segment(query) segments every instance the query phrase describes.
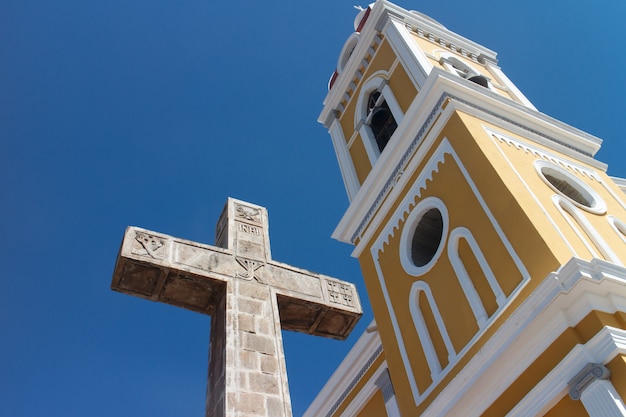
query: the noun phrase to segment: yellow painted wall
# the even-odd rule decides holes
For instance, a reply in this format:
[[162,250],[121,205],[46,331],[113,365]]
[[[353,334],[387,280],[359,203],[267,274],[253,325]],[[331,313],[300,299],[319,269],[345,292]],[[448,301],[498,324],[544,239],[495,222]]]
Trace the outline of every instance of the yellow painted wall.
[[622,399],[626,399],[626,356],[622,354],[618,355],[605,366],[612,372],[610,378],[611,382]]
[[364,182],[372,167],[369,159],[364,145],[360,135],[357,133],[357,137],[349,148],[349,152],[351,156],[360,185]]
[[[552,190],[545,185],[532,166],[533,155],[511,146],[495,142],[486,133],[481,122],[460,111],[452,115],[431,149],[435,149],[444,137],[449,140],[498,224],[533,279],[524,286],[510,305],[478,340],[471,342],[478,330],[475,317],[450,263],[446,247],[439,260],[425,276],[412,277],[401,267],[399,251],[400,238],[407,217],[406,213],[382,250],[372,260],[369,248],[363,251],[360,262],[387,356],[388,365],[396,386],[401,411],[410,415],[423,411],[432,399],[510,315],[547,275],[572,257],[544,211],[550,211]],[[449,230],[462,226],[469,228],[504,292],[508,296],[521,284],[522,277],[506,248],[455,161],[448,155],[420,195],[414,198],[415,205],[428,196],[442,199],[449,211]],[[429,285],[456,352],[461,352],[470,342],[474,343],[433,392],[419,407],[415,407],[399,350],[375,265],[376,258],[380,265],[384,281],[405,345],[410,347],[410,365],[420,392],[424,392],[432,383],[428,365],[409,308],[409,296],[413,282],[421,280]],[[489,315],[493,315],[497,307],[494,296],[475,258],[462,240],[458,251]],[[422,312],[442,366],[447,366],[447,354],[428,306]],[[606,239],[616,246],[626,246],[601,216],[589,214],[600,233],[613,235]],[[417,179],[421,166],[412,177],[376,233],[380,234],[408,189]],[[553,348],[567,351],[582,337],[573,331],[562,335],[563,341]],[[556,354],[535,365],[537,375],[547,372],[560,354]],[[623,209],[607,191],[600,191],[611,209],[623,214],[617,217],[626,218]],[[515,392],[523,392],[533,386],[532,381]],[[503,399],[504,404],[515,403],[512,398]],[[621,325],[614,319],[610,325]],[[615,201],[609,205],[609,196]],[[562,217],[555,207],[554,213]],[[528,182],[525,186],[520,176]],[[502,156],[504,152],[511,162]]]
[[367,403],[364,407],[357,415],[357,417],[382,417],[387,415],[386,409],[383,396],[381,391],[377,391],[371,399]]
[[[488,339],[545,277],[575,256],[589,259],[591,255],[575,232],[551,200],[555,192],[538,175],[533,165],[538,155],[494,139],[484,130],[485,126],[524,142],[531,142],[517,134],[489,124],[461,111],[455,111],[430,146],[416,172],[403,174],[412,176],[373,235],[379,236],[436,147],[445,138],[450,142],[471,179],[466,179],[461,169],[449,154],[418,196],[414,196],[414,204],[430,196],[440,198],[449,210],[449,230],[459,227],[468,227],[507,297],[520,290],[504,312],[500,312],[494,323],[476,339],[479,330],[473,312],[450,263],[447,248],[443,250],[438,262],[425,276],[413,277],[406,273],[400,263],[399,244],[408,214],[407,212],[389,237],[383,251],[372,255],[371,246],[375,239],[368,243],[359,260],[385,349],[390,373],[397,393],[401,412],[408,415],[420,414]],[[415,406],[386,302],[376,268],[376,262],[380,265],[385,286],[399,325],[404,345],[410,347],[409,366],[421,393],[432,385],[429,367],[409,309],[409,295],[414,282],[421,279],[430,287],[456,353],[469,349],[419,406]],[[493,316],[498,309],[493,292],[467,243],[460,240],[459,255],[489,316]],[[599,215],[581,211],[583,215],[626,264],[626,244],[607,222],[607,215]],[[626,222],[625,199],[619,200],[599,182],[577,173],[571,173],[594,189],[607,205],[607,212]],[[420,308],[443,368],[447,365],[447,353],[441,336],[436,327],[432,309],[422,300]],[[364,82],[376,72],[392,68],[396,59],[390,46],[383,41],[364,77]],[[402,108],[406,110],[416,93],[403,94],[402,84],[412,85],[401,65],[397,65],[390,84]],[[356,139],[350,149],[360,183],[364,181],[371,168],[361,141]],[[494,218],[532,279],[522,287],[523,277],[489,217]],[[345,136],[350,137],[354,127],[354,108],[359,86],[341,118]],[[622,195],[604,172],[580,162],[575,163],[595,171],[615,194]],[[566,349],[579,337],[574,333],[563,334],[562,348]],[[493,405],[499,410],[515,403],[517,393],[499,400],[503,405]],[[424,49],[428,45],[431,53],[437,53],[437,46],[421,38],[415,40]],[[536,367],[538,373],[546,372],[553,363],[548,358]],[[532,142],[533,147],[552,153],[556,151]],[[485,70],[482,66],[460,56],[477,70]],[[472,183],[480,189],[480,199],[474,194]],[[489,215],[481,205],[481,200],[489,207]],[[519,393],[531,387],[522,384]],[[566,160],[572,158],[565,155],[558,155]]]
[[389,81],[389,85],[403,113],[405,113],[416,97],[417,93],[417,88],[412,82],[402,64],[398,62],[390,76]]
[[[476,320],[448,258],[447,248],[443,250],[438,262],[425,277],[409,276],[400,265],[399,254],[400,238],[407,214],[394,234],[390,236],[383,252],[377,255],[405,345],[410,346],[411,356],[410,361],[420,392],[424,392],[431,384],[430,372],[410,312],[408,299],[413,281],[423,280],[430,286],[456,352],[461,352],[478,332]],[[533,232],[532,226],[487,158],[472,136],[460,115],[453,115],[431,148],[435,149],[445,136],[456,150],[473,181],[479,185],[482,196],[532,275],[544,277],[558,267],[558,262],[539,233]],[[504,292],[508,295],[522,282],[522,277],[488,217],[456,162],[448,155],[415,203],[431,195],[443,200],[449,211],[450,230],[460,226],[469,228]],[[366,249],[360,259],[366,283],[387,356],[390,373],[403,381],[396,388],[402,412],[410,415],[422,411],[429,403],[428,399],[416,410],[407,380],[403,375],[404,369],[379,281],[369,249]],[[459,255],[467,261],[468,273],[476,279],[479,294],[492,315],[495,308],[493,293],[485,284],[485,278],[462,241]],[[437,393],[446,382],[452,379],[472,354],[482,346],[480,341],[474,345],[433,393]],[[443,366],[447,365],[447,352],[443,351],[438,332],[433,331],[433,339]],[[414,183],[421,168],[418,169],[397,201],[403,200],[410,185]],[[485,334],[483,340],[499,327],[495,324]],[[501,324],[510,313],[504,312],[498,320]],[[380,233],[390,217],[389,214],[376,233]],[[427,325],[432,326],[433,320],[425,313]],[[388,213],[394,213],[397,203]],[[423,164],[430,158],[428,152]],[[530,293],[525,287],[524,294]],[[514,240],[514,236],[524,236]]]
[[[544,182],[535,169],[534,162],[543,159],[532,153],[490,137],[488,141],[483,139],[488,136],[482,125],[489,125],[469,115],[461,114],[462,119],[489,159],[489,163],[495,167],[498,174],[506,183],[509,190],[523,190],[516,193],[516,199],[534,226],[543,236],[557,256],[560,263],[564,263],[574,256],[585,259],[591,259],[591,254],[575,231],[552,201],[552,196],[558,194]],[[605,214],[593,214],[583,209],[577,210],[593,227],[622,261],[626,264],[626,244],[610,225],[607,216],[612,215],[626,222],[626,200],[605,172],[578,161],[572,161],[571,157],[556,152],[533,142],[532,146],[553,154],[565,160],[594,171],[613,192],[613,194],[601,183],[577,172],[566,169],[567,172],[593,189],[608,206]],[[493,127],[497,131],[525,143],[531,143],[528,139],[502,129]],[[563,242],[564,238],[574,249],[573,253]],[[523,191],[526,186],[531,192]],[[588,237],[587,242],[593,242]],[[618,201],[615,196],[620,196]]]
[[544,415],[544,417],[588,417],[589,415],[583,405],[581,401],[575,401],[570,398],[569,395],[565,395],[557,404]]

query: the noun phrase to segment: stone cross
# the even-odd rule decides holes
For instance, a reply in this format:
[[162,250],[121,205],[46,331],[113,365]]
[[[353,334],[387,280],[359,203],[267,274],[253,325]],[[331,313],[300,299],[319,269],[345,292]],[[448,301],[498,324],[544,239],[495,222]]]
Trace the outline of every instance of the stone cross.
[[267,210],[259,206],[229,198],[216,227],[216,247],[185,240],[134,227],[127,228],[117,260],[111,285],[113,290],[181,307],[212,316],[207,391],[206,417],[238,417],[251,416],[288,417],[292,415],[280,328],[344,340],[363,314],[355,285],[271,260]]

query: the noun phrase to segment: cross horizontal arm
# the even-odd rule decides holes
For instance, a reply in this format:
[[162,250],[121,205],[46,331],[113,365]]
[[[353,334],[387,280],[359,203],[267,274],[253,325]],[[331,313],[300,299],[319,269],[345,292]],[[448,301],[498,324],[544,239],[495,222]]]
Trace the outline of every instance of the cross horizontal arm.
[[111,286],[113,290],[211,315],[230,280],[251,281],[269,286],[276,295],[283,329],[291,330],[340,339],[346,338],[362,314],[362,310],[356,289],[353,284],[323,275],[307,271],[274,261],[262,262],[236,256],[231,250],[185,240],[135,227],[127,227],[117,260]]

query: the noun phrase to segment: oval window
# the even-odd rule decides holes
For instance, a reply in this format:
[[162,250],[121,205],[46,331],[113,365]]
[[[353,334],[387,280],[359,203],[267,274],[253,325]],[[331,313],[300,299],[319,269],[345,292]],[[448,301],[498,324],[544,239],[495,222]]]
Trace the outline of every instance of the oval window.
[[444,247],[447,234],[448,224],[447,210],[443,201],[435,197],[428,197],[418,204],[411,212],[407,218],[400,240],[400,261],[405,271],[412,276],[419,276],[429,271],[434,266]]
[[414,264],[419,267],[423,267],[431,261],[435,255],[440,245],[443,233],[443,220],[441,212],[436,208],[432,208],[425,212],[418,222],[412,237],[411,250],[411,259]]
[[535,165],[538,172],[543,180],[555,191],[569,199],[577,206],[587,210],[596,214],[603,214],[606,210],[606,206],[600,197],[590,187],[568,172],[558,166],[542,161],[538,161]]

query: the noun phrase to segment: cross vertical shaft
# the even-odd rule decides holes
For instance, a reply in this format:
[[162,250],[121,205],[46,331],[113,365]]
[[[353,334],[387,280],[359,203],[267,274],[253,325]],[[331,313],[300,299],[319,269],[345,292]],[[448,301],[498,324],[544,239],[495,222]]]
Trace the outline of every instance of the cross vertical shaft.
[[[229,284],[224,298],[226,308],[213,316],[211,332],[211,343],[217,343],[211,346],[209,369],[207,408],[207,416],[221,416],[220,411],[225,410],[227,416],[256,416],[291,417],[291,409],[282,344],[276,298],[269,287],[249,282],[237,281]],[[223,369],[230,377],[224,378],[223,374],[211,373],[213,369]],[[218,364],[223,360],[225,364]]]

